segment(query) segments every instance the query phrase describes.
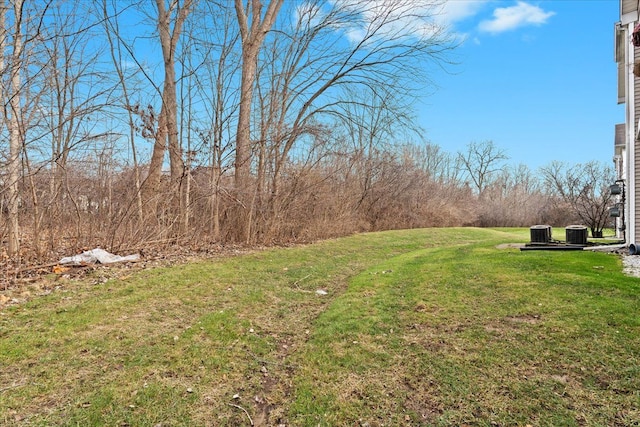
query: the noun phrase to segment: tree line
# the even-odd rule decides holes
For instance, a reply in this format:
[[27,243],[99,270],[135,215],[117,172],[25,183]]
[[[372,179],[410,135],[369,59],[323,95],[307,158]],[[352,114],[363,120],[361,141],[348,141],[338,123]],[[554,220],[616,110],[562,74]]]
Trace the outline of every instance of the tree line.
[[[0,0],[0,96],[3,102],[0,147],[1,230],[4,256],[15,260],[23,256],[45,259],[60,251],[99,246],[114,251],[149,245],[228,243],[256,244],[311,240],[368,230],[459,225],[520,226],[542,223],[584,222],[575,202],[576,194],[598,201],[605,208],[610,202],[605,190],[613,174],[607,166],[594,162],[583,168],[555,163],[534,172],[524,165],[510,166],[507,153],[490,141],[470,142],[465,150],[453,154],[424,139],[412,106],[431,87],[430,70],[450,65],[450,54],[459,42],[437,19],[443,2],[403,0],[372,2],[364,0],[249,1],[177,0],[80,0],[25,2],[21,0]],[[597,225],[607,225],[606,212]]]

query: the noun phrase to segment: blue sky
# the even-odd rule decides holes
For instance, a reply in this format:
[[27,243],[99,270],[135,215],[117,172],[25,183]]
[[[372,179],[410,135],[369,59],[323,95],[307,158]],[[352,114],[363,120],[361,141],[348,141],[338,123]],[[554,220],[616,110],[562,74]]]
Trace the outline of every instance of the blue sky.
[[465,42],[457,49],[454,58],[459,64],[450,68],[451,74],[443,73],[433,76],[438,87],[434,94],[426,97],[419,109],[420,124],[426,129],[426,139],[450,152],[462,151],[469,142],[491,140],[509,154],[511,164],[523,163],[534,169],[556,160],[573,164],[597,160],[609,163],[613,158],[614,124],[624,122],[624,106],[617,104],[617,69],[613,57],[613,27],[619,16],[619,0],[495,1],[450,0],[445,7],[445,20],[452,30],[465,37]]

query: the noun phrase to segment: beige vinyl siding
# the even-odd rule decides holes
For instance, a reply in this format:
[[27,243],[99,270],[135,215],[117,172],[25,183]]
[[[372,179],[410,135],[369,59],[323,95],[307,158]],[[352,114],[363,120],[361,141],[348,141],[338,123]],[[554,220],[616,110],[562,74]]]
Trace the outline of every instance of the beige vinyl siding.
[[637,11],[638,7],[638,0],[621,0],[622,15],[636,11]]

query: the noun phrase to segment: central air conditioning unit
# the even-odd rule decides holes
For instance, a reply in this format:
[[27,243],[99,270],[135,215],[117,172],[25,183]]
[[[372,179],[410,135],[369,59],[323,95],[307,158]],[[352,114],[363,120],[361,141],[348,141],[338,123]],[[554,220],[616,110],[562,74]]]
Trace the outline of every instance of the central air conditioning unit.
[[530,227],[530,233],[531,243],[542,244],[546,244],[551,242],[552,238],[552,227],[549,225],[535,225]]
[[580,245],[587,245],[587,241],[588,233],[587,227],[580,225],[571,225],[566,227],[565,231],[566,233],[566,240],[567,244]]

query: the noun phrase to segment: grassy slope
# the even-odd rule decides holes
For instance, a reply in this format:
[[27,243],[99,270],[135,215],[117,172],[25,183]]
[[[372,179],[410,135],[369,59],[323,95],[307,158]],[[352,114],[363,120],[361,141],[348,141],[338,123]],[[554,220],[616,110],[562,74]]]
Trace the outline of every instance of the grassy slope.
[[[617,256],[584,252],[525,252],[494,247],[501,242],[527,241],[527,230],[436,229],[367,234],[296,248],[272,250],[234,258],[149,271],[96,286],[68,282],[64,291],[0,313],[0,425],[125,425],[138,426],[249,425],[248,413],[256,425],[414,425],[632,425],[640,422],[640,357],[639,280],[623,276]],[[316,295],[317,288],[327,290],[327,296]]]

